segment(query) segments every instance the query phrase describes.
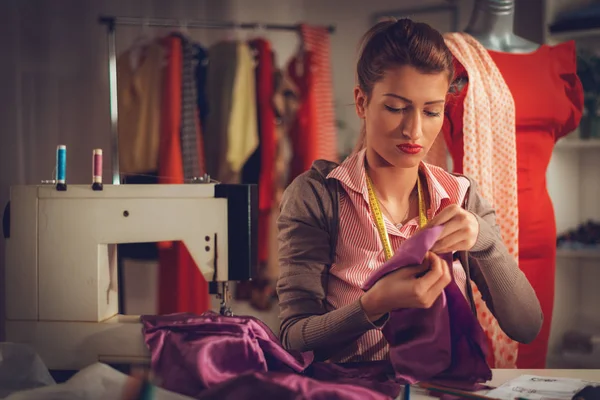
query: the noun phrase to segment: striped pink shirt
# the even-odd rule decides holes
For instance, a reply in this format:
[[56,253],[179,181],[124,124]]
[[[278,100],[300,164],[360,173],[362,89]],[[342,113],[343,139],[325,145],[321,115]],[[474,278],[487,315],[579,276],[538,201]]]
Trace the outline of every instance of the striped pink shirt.
[[[370,274],[385,262],[383,247],[370,211],[364,164],[365,149],[346,159],[342,164],[329,173],[328,178],[337,179],[345,190],[340,197],[340,221],[335,263],[331,266],[328,287],[327,301],[332,308],[336,309],[356,301],[363,293],[360,287]],[[469,187],[469,181],[465,178],[452,175],[440,168],[422,162],[422,168],[425,174],[431,202],[427,211],[429,219],[451,204],[462,204]],[[380,330],[374,329],[367,332],[342,352],[343,356],[333,362],[351,362],[387,359],[389,347]],[[397,248],[418,229],[418,217],[397,228],[384,216],[385,225],[393,248]],[[466,274],[459,261],[455,261],[453,267],[454,276],[464,295],[466,287]]]

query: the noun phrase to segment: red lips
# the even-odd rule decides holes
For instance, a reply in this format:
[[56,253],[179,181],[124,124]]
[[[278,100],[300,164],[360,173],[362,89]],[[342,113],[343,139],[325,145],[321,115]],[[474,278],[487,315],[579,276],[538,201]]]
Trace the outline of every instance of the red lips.
[[407,144],[409,143],[405,144],[397,145],[397,148],[403,152],[407,154],[412,154],[410,155],[418,154],[423,148],[422,146],[415,144]]

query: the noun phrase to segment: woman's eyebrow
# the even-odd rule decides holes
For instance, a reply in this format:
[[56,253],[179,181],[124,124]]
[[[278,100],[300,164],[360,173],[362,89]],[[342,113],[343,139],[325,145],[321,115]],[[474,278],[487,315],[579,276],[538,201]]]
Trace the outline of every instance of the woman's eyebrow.
[[[392,93],[386,93],[382,96],[393,97],[399,99],[407,103],[411,104],[413,103],[412,100],[409,99],[399,95]],[[426,102],[425,104],[428,105],[439,103],[443,103],[446,101],[443,99],[439,100],[435,100]]]

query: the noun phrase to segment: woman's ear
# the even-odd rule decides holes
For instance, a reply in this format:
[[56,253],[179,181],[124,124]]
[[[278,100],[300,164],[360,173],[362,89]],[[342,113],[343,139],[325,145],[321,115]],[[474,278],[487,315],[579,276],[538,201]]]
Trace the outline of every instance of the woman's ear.
[[356,86],[354,90],[354,92],[355,106],[357,115],[360,119],[364,119],[366,113],[367,99],[363,91],[357,86]]

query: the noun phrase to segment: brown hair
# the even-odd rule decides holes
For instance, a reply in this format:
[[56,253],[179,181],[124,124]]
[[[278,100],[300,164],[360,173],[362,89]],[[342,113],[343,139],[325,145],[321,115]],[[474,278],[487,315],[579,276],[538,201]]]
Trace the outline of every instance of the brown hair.
[[[395,67],[409,65],[424,73],[435,73],[448,72],[449,82],[452,82],[454,73],[452,54],[446,45],[442,35],[427,24],[413,21],[409,19],[382,21],[373,26],[363,37],[357,65],[357,75],[358,85],[369,100],[374,84],[382,79],[386,70]],[[363,125],[354,151],[360,151],[365,145],[366,131]]]

